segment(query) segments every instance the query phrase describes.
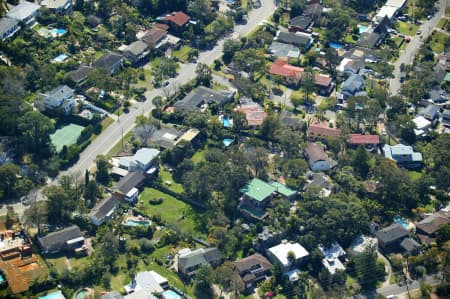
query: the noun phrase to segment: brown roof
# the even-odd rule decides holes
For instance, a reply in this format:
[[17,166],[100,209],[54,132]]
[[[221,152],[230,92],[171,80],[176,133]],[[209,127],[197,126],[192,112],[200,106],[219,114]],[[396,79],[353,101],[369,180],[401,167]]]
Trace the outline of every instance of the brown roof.
[[328,75],[320,74],[316,74],[315,77],[315,84],[320,86],[327,87],[332,83],[332,78]]
[[372,135],[354,134],[350,134],[348,137],[348,142],[351,144],[359,145],[360,143],[361,145],[368,144],[379,144],[380,142],[380,137],[377,135]]
[[242,275],[244,273],[251,270],[259,265],[262,268],[261,271],[267,271],[271,269],[272,265],[265,257],[260,254],[256,253],[233,263],[238,272]]
[[153,28],[147,32],[142,38],[142,41],[151,46],[156,46],[156,44],[160,41],[167,35],[167,31],[159,28]]
[[339,136],[341,132],[340,129],[336,128],[332,128],[328,127],[325,123],[317,122],[311,122],[309,126],[308,131],[308,135],[314,135],[330,137],[335,137]]
[[169,28],[170,27],[166,24],[159,23],[155,23],[153,26],[153,28],[157,29],[166,30],[166,32]]
[[177,11],[179,12],[173,12],[170,14],[165,16],[164,19],[164,20],[169,21],[175,24],[180,27],[185,25],[185,24],[189,22],[190,18],[188,15],[181,11]]
[[245,114],[248,126],[258,126],[262,124],[267,115],[263,108],[257,103],[252,103],[244,104],[237,107],[236,110],[241,111]]
[[442,212],[437,212],[423,219],[423,220],[416,224],[416,228],[428,234],[433,234],[439,230],[441,226],[448,224],[450,224],[450,216],[448,213]]
[[314,162],[322,160],[328,160],[328,156],[320,145],[316,143],[308,143],[307,147],[304,150],[308,157],[308,159]]

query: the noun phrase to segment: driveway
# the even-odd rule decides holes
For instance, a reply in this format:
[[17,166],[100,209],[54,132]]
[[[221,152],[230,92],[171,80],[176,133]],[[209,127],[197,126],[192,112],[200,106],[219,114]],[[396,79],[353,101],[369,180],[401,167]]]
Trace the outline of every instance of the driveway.
[[398,95],[399,91],[401,87],[400,78],[400,65],[403,64],[408,65],[412,63],[415,56],[423,43],[428,37],[436,26],[439,20],[445,13],[446,5],[447,1],[442,0],[437,3],[438,10],[431,20],[426,21],[419,27],[422,32],[421,36],[417,35],[412,37],[410,42],[409,42],[404,50],[402,50],[399,57],[394,64],[395,68],[393,74],[394,78],[390,79],[389,84],[389,91],[391,95]]

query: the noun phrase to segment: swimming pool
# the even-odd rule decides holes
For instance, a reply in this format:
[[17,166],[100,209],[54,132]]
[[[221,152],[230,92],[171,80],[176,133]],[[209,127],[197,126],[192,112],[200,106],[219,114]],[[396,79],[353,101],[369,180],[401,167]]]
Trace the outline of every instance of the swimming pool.
[[59,55],[52,60],[55,62],[60,63],[64,62],[64,60],[68,58],[68,55],[64,54],[61,54]]
[[57,291],[52,293],[45,295],[47,296],[39,297],[39,299],[64,299],[65,299],[65,298],[61,291]]
[[88,291],[86,289],[82,289],[84,290],[81,290],[76,294],[75,299],[85,299],[87,295]]
[[67,33],[67,30],[63,29],[52,29],[48,31],[50,32],[49,33],[53,36],[55,37],[62,36]]
[[227,117],[223,117],[222,120],[223,126],[226,128],[230,128],[230,119]]
[[409,225],[407,220],[402,217],[398,215],[393,218],[393,220],[394,222],[401,225],[405,228],[408,228],[408,224]]
[[363,25],[358,25],[359,34],[361,34],[365,32],[367,32],[368,28],[367,26]]
[[0,274],[0,284],[4,282],[5,281],[5,277],[4,279],[3,275]]
[[225,146],[226,147],[230,146],[234,141],[233,139],[229,138],[225,138],[223,141],[223,143]]
[[167,290],[162,293],[164,299],[180,299],[182,298],[179,294],[172,290]]
[[341,49],[343,46],[342,44],[334,42],[330,42],[329,45],[331,48],[337,49]]
[[128,226],[132,226],[134,227],[139,226],[143,226],[148,227],[150,225],[150,221],[148,220],[142,220],[126,219],[123,223],[123,225]]

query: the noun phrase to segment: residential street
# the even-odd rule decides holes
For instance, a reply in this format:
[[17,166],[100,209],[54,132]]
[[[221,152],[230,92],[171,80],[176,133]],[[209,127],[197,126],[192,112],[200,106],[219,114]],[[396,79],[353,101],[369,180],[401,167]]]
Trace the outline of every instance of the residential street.
[[[383,295],[383,296],[394,295],[399,295],[407,292],[408,291],[406,285],[402,286],[400,286],[396,284],[388,286],[377,289],[377,293]],[[439,283],[439,279],[433,276],[426,276],[424,280],[421,281],[419,280],[415,280],[411,282],[413,283],[408,284],[408,287],[410,292],[414,290],[420,289],[420,285],[422,281],[423,281],[427,284],[431,285]]]
[[398,95],[401,86],[400,79],[400,66],[403,62],[403,64],[407,65],[413,62],[415,56],[423,43],[428,37],[432,32],[434,28],[437,24],[439,20],[445,13],[445,9],[447,4],[447,0],[440,0],[437,4],[438,10],[431,20],[426,21],[419,27],[422,32],[421,36],[417,35],[411,37],[411,40],[404,50],[401,52],[399,57],[394,64],[395,69],[393,73],[394,78],[390,79],[389,86],[389,90],[391,95]]

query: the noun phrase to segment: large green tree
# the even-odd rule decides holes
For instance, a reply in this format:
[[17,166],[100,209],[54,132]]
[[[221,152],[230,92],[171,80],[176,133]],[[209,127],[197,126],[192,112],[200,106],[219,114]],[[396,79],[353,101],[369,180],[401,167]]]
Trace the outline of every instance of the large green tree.
[[19,124],[18,126],[21,133],[20,140],[21,138],[21,143],[25,150],[27,150],[34,154],[36,158],[44,158],[49,156],[52,151],[52,147],[50,139],[50,134],[54,133],[55,127],[53,122],[51,119],[37,111],[29,111],[19,119]]

